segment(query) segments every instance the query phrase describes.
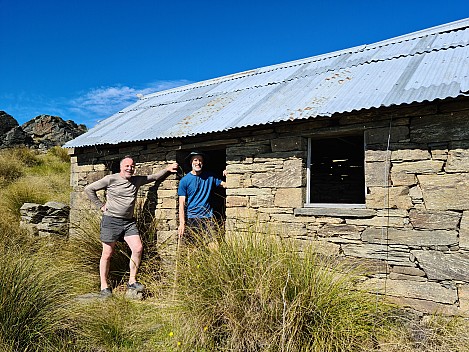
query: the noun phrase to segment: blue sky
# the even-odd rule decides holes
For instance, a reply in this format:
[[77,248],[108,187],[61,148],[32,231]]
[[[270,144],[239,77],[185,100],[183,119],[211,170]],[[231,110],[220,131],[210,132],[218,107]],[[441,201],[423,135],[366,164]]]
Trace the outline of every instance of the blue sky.
[[309,1],[261,0],[214,1],[208,0],[134,0],[0,0],[0,110],[4,110],[22,124],[41,114],[55,115],[91,127],[137,100],[136,94],[146,94],[190,83],[261,67],[304,58],[386,39],[469,17],[469,1],[463,0],[409,0],[368,1],[364,0]]

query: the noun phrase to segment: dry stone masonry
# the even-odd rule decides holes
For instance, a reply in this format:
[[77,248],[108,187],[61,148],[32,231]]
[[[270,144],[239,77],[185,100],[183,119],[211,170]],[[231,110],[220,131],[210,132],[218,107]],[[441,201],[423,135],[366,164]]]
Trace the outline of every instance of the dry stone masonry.
[[[455,101],[415,104],[404,107],[384,108],[369,111],[339,114],[330,117],[280,123],[266,127],[252,127],[237,131],[172,140],[131,143],[114,146],[96,146],[72,150],[72,197],[71,222],[79,222],[93,207],[83,194],[84,186],[111,172],[113,166],[125,154],[133,155],[137,163],[137,172],[157,171],[167,163],[178,160],[178,152],[196,149],[223,150],[226,155],[227,184],[226,199],[226,227],[228,235],[239,235],[254,223],[302,245],[313,244],[321,252],[355,260],[367,266],[368,272],[362,283],[362,288],[385,295],[400,304],[428,313],[469,315],[469,99]],[[366,196],[365,204],[358,207],[324,206],[306,206],[308,149],[308,138],[347,135],[351,133],[364,133],[365,143],[364,152]],[[153,195],[153,212],[161,220],[158,241],[172,243],[169,249],[174,251],[177,234],[177,176],[171,176],[160,184],[141,190],[142,201]]]
[[69,231],[69,218],[70,208],[68,205],[58,202],[48,202],[43,205],[34,203],[24,203],[20,210],[21,217],[20,224],[21,227],[27,229],[31,235],[45,237],[53,236],[67,238]]

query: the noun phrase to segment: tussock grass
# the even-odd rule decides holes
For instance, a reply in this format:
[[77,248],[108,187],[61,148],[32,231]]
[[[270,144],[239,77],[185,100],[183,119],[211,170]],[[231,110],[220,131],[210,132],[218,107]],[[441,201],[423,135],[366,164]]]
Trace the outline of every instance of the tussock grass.
[[4,186],[7,185],[21,177],[24,173],[24,167],[22,162],[14,159],[9,158],[6,154],[0,154],[0,165],[8,165],[8,167],[4,167],[0,176],[0,185]]
[[6,187],[2,193],[1,206],[9,212],[19,218],[21,206],[25,203],[34,203],[43,204],[49,200],[49,195],[47,192],[47,188],[44,187],[44,182],[35,183],[28,179],[20,179]]
[[[198,248],[181,257],[179,263],[176,296],[178,300],[176,314],[180,317],[181,337],[189,350],[193,347],[224,351],[356,351],[369,350],[373,347],[375,326],[382,323],[377,316],[376,300],[353,287],[354,274],[335,259],[319,257],[310,247],[301,256],[290,243],[280,241],[264,235],[253,233],[246,235],[232,236],[214,249]],[[386,307],[380,306],[380,312],[386,311]]]
[[69,318],[67,312],[69,292],[71,277],[58,268],[53,261],[37,256],[21,256],[15,251],[8,251],[2,250],[0,257],[0,345],[8,346],[16,351],[45,351],[52,350],[63,343],[61,342],[67,339],[69,332]]

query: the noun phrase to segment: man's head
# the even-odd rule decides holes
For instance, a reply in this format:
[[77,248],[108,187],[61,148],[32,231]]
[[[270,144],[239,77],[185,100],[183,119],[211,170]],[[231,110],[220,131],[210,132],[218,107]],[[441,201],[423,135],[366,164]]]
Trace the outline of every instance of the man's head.
[[193,171],[197,174],[201,172],[203,167],[204,160],[204,156],[201,154],[193,154],[195,155],[191,155],[190,162],[192,170]]
[[126,179],[130,179],[133,174],[134,174],[135,170],[135,164],[132,158],[126,156],[121,160],[120,165],[120,176]]

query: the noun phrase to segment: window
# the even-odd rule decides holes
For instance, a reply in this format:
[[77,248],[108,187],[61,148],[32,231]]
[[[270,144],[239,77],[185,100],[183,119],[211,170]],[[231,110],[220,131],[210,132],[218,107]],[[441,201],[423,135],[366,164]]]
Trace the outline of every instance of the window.
[[363,206],[365,203],[365,184],[364,161],[364,139],[363,135],[355,135],[353,136],[343,136],[330,138],[316,139],[310,138],[308,142],[308,167],[307,206],[321,206],[325,207],[330,206],[340,207],[351,206]]

